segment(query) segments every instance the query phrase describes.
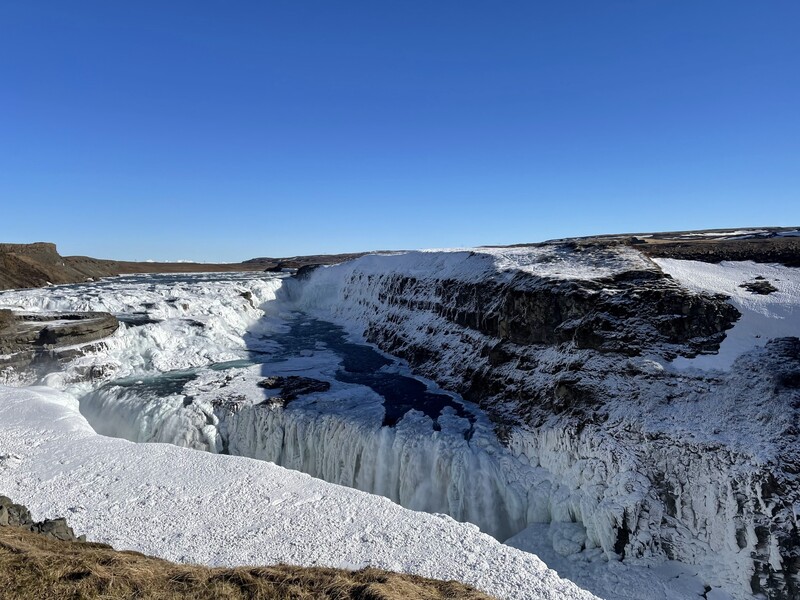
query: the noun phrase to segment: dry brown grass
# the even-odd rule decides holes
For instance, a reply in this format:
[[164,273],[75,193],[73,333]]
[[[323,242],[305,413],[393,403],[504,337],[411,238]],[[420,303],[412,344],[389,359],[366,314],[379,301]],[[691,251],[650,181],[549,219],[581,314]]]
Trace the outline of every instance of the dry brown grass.
[[304,568],[281,565],[273,567],[210,568],[175,564],[133,552],[120,552],[102,544],[58,541],[14,527],[0,527],[0,598],[27,600],[103,598],[158,599],[301,599],[324,598],[338,600],[461,599],[476,600],[490,597],[460,583],[440,581],[370,569],[353,572],[326,568]]

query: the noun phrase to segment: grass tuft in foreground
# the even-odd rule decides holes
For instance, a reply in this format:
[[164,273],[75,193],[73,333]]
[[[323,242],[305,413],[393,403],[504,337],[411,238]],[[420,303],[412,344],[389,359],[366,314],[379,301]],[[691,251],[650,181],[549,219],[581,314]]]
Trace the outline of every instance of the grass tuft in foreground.
[[356,572],[325,568],[282,566],[267,567],[213,568],[178,564],[132,552],[116,551],[105,544],[59,541],[15,527],[0,527],[0,598],[12,598],[21,600],[113,598],[160,599],[276,599],[395,600],[406,599],[433,600],[446,599],[489,600],[489,596],[460,583],[439,581],[367,568]]

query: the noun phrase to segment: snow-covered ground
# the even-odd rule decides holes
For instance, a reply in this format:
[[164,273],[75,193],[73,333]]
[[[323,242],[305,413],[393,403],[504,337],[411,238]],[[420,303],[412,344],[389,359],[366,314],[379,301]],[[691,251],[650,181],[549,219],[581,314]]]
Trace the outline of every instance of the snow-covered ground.
[[[777,265],[755,263],[751,261],[723,262],[718,264],[672,259],[653,259],[660,267],[687,288],[699,292],[718,293],[726,295],[742,315],[726,337],[717,353],[702,355],[690,359],[679,357],[672,364],[679,368],[718,369],[728,370],[741,354],[758,346],[762,346],[770,339],[777,337],[800,336],[800,270]],[[757,294],[742,286],[747,283],[760,282],[769,283],[776,290],[768,294]]]
[[119,549],[131,549],[176,561],[210,565],[292,564],[360,568],[366,565],[447,580],[461,580],[500,598],[537,599],[588,599],[594,597],[548,569],[536,556],[501,544],[469,524],[458,523],[447,516],[415,512],[402,508],[386,499],[332,484],[266,462],[241,457],[214,455],[165,444],[137,444],[96,434],[79,412],[74,398],[50,388],[0,388],[0,492],[29,507],[36,519],[66,515],[76,532]]
[[[63,514],[88,537],[173,559],[214,564],[287,562],[357,567],[365,564],[464,581],[507,598],[584,597],[543,571],[535,556],[502,545],[465,523],[404,509],[384,499],[276,467],[270,460],[337,483],[378,493],[414,509],[444,513],[476,523],[510,545],[540,554],[559,572],[607,599],[683,600],[727,598],[719,582],[749,582],[749,554],[756,542],[751,523],[745,523],[747,546],[740,550],[726,502],[735,497],[726,477],[773,458],[771,442],[757,437],[782,430],[782,419],[742,422],[741,405],[750,401],[746,374],[738,386],[737,373],[660,381],[677,367],[729,368],[734,358],[776,336],[798,335],[798,281],[795,269],[748,263],[713,265],[661,259],[658,264],[691,290],[726,293],[743,314],[718,354],[668,362],[649,357],[615,359],[578,352],[586,367],[620,380],[619,391],[641,384],[644,401],[626,392],[612,410],[605,430],[512,430],[507,448],[496,439],[486,414],[458,398],[436,415],[412,410],[394,427],[383,427],[384,399],[364,383],[343,381],[337,374],[344,359],[329,339],[283,354],[280,342],[300,310],[338,323],[357,344],[373,318],[390,323],[417,343],[449,347],[453,362],[462,362],[485,341],[465,329],[442,329],[439,316],[412,308],[391,312],[381,305],[382,283],[395,275],[417,277],[426,283],[409,292],[420,307],[434,303],[437,282],[509,281],[519,274],[554,280],[598,280],[618,272],[655,267],[632,248],[598,255],[545,246],[367,256],[341,266],[319,269],[304,283],[268,274],[123,277],[89,285],[0,293],[0,306],[32,311],[108,310],[127,320],[99,353],[83,356],[40,381],[51,388],[1,389],[0,405],[0,492],[31,506],[37,517]],[[649,442],[646,454],[681,492],[677,499],[680,522],[674,540],[703,570],[642,552],[638,560],[614,561],[616,536],[629,514],[647,524],[633,541],[646,550],[657,536],[661,514],[636,449],[615,446],[608,433],[657,440],[671,434],[695,448],[688,457],[667,443]],[[287,410],[269,404],[269,394],[255,384],[264,376],[298,374],[330,383],[330,392],[298,398]],[[704,419],[702,405],[722,377],[739,392],[717,403],[718,410]],[[761,297],[737,286],[760,274],[779,290]],[[382,371],[414,376],[404,364],[389,357]],[[558,364],[559,352],[547,348],[535,356],[542,365]],[[750,448],[758,448],[747,465],[729,463]],[[171,442],[137,444],[96,435],[89,423],[99,432],[139,442]],[[624,370],[649,374],[632,384]],[[666,403],[661,396],[678,389],[685,393]],[[430,392],[440,392],[433,382],[418,378]],[[262,460],[212,454],[222,450]],[[718,456],[706,450],[722,444],[727,450]],[[736,598],[749,597],[737,587]]]

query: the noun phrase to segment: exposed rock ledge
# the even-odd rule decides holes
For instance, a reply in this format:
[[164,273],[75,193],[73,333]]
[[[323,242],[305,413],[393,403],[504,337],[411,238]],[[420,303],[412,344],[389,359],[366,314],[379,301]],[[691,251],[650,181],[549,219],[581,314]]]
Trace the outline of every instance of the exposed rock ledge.
[[99,312],[53,313],[18,313],[5,309],[0,309],[0,375],[8,369],[20,371],[30,369],[35,373],[48,370],[55,363],[72,358],[83,353],[89,349],[92,343],[112,335],[119,327],[119,320],[109,313]]
[[37,522],[32,519],[30,511],[24,506],[14,503],[7,497],[0,495],[0,527],[17,527],[33,533],[38,533],[50,538],[65,541],[85,541],[85,536],[77,536],[64,518],[47,519]]

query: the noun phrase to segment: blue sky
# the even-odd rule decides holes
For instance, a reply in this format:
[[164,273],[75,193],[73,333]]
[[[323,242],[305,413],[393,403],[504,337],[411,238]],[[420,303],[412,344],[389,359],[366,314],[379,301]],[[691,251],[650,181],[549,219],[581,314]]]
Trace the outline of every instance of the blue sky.
[[573,235],[754,225],[798,225],[800,216],[800,2],[792,1],[689,0],[569,1],[378,1],[138,2],[4,0],[0,14],[0,242],[55,241],[63,253],[124,259],[215,260],[345,251],[519,243]]

